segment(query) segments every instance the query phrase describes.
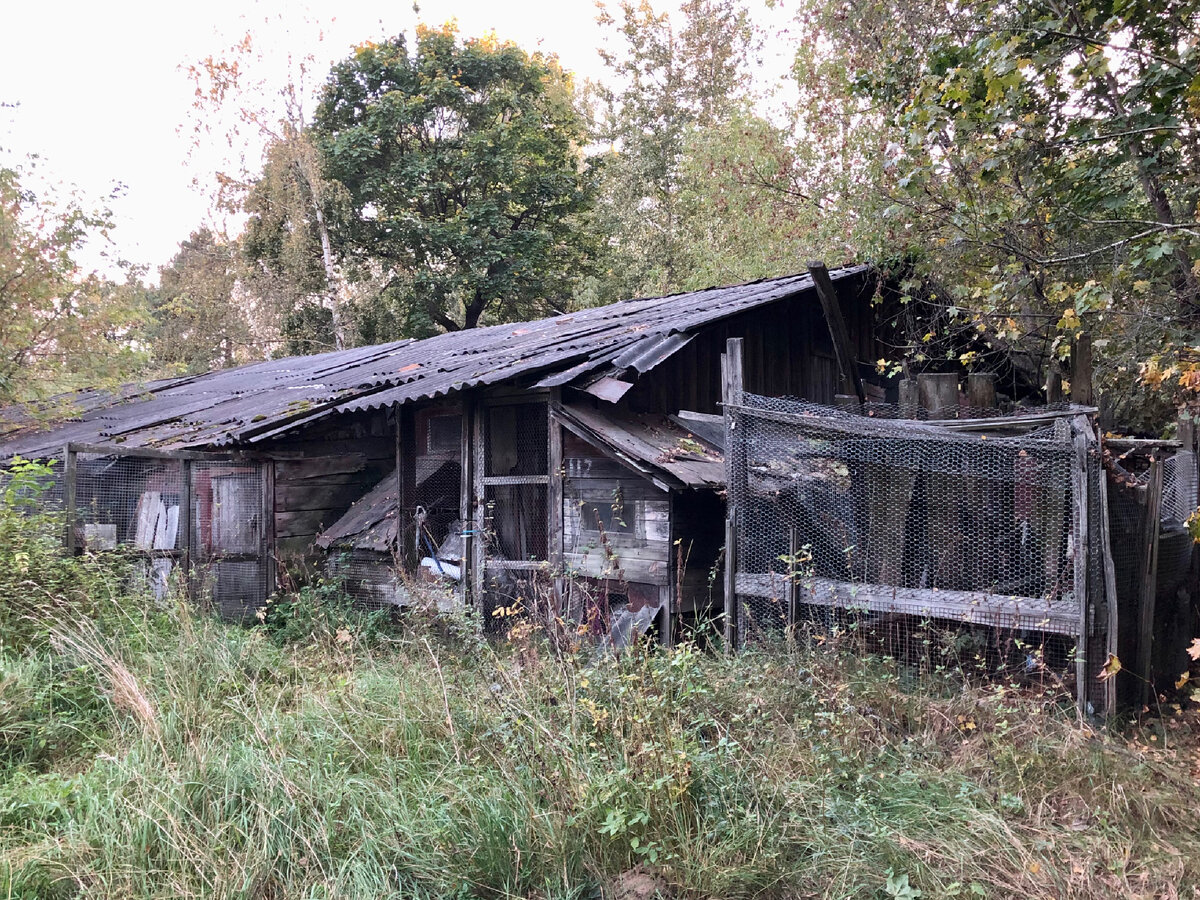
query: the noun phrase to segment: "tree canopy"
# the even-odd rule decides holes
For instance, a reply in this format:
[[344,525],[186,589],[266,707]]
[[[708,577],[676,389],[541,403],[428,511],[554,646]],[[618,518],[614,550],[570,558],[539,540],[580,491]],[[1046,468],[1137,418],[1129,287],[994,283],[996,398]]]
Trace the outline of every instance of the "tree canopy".
[[351,57],[334,67],[315,117],[316,140],[325,157],[327,171],[348,193],[348,210],[333,223],[335,241],[346,262],[362,267],[377,263],[385,269],[407,334],[473,328],[485,320],[512,320],[564,309],[589,258],[592,243],[585,222],[594,198],[594,172],[580,152],[585,136],[582,120],[572,105],[571,82],[555,60],[491,38],[463,41],[450,26],[440,29],[420,28],[411,54],[405,37],[360,45]]
[[129,337],[139,322],[141,310],[136,286],[112,282],[84,269],[77,257],[88,239],[102,239],[110,223],[107,210],[89,211],[75,197],[58,202],[35,194],[21,185],[21,172],[15,168],[0,168],[0,323],[0,402],[33,400],[58,392],[89,387],[101,387],[131,374],[143,360]]

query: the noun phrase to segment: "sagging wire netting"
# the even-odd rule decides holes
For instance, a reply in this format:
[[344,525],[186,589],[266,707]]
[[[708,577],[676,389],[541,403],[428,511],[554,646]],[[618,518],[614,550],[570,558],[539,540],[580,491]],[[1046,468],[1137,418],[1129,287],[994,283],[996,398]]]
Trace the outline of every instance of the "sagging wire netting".
[[804,401],[744,395],[741,404],[727,410],[728,497],[735,537],[735,639],[740,643],[766,639],[797,626],[819,632],[854,630],[872,649],[931,665],[958,665],[992,672],[1015,671],[1058,680],[1081,673],[1089,589],[1103,590],[1103,572],[1076,572],[1085,514],[1076,501],[1087,495],[1088,464],[1070,416],[1042,410],[1043,416],[1003,419],[987,431],[954,429],[936,423],[887,418],[897,411],[876,405],[868,417]]

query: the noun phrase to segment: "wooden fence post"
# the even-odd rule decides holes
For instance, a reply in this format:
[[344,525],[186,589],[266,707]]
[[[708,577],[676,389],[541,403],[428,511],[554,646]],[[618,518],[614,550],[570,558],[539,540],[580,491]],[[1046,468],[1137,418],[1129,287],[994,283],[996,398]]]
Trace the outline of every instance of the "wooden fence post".
[[970,373],[968,377],[968,406],[971,410],[971,416],[981,416],[996,408],[996,377],[994,373]]
[[65,524],[64,543],[68,557],[76,553],[76,532],[77,516],[76,512],[77,494],[77,451],[68,443],[64,448],[64,500]]
[[953,374],[934,374],[926,373],[918,376],[918,389],[920,404],[925,410],[928,418],[932,420],[958,418],[958,377]]
[[740,459],[735,447],[740,436],[737,432],[738,421],[734,409],[743,402],[743,339],[730,337],[727,341],[726,352],[721,356],[722,372],[722,401],[727,441],[725,460],[727,495],[727,509],[725,533],[726,551],[724,578],[724,640],[727,651],[735,650],[738,640],[737,628],[738,608],[736,593],[737,550],[739,510],[734,499],[734,492],[744,476],[745,459]]

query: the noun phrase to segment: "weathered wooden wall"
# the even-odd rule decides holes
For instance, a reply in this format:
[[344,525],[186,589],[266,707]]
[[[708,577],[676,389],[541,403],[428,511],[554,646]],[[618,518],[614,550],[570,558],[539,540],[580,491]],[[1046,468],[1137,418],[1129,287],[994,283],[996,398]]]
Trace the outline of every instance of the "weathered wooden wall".
[[342,516],[352,503],[368,492],[395,465],[396,453],[394,416],[381,411],[339,417],[335,424],[316,426],[260,449],[275,458],[275,522],[276,556],[285,563],[299,563],[311,555],[314,540],[319,532]]
[[[563,536],[566,569],[583,575],[626,582],[663,586],[669,584],[671,559],[669,494],[569,433],[564,439]],[[597,519],[607,522],[602,530]]]
[[[838,383],[838,368],[830,335],[816,295],[807,295],[738,316],[704,329],[685,347],[638,379],[619,404],[635,412],[676,412],[681,409],[720,413],[720,356],[724,352],[727,338],[740,337],[744,339],[745,390],[768,396],[791,396],[832,404]],[[878,357],[871,332],[872,316],[869,291],[854,283],[839,283],[839,296],[849,336],[859,360],[872,360]]]

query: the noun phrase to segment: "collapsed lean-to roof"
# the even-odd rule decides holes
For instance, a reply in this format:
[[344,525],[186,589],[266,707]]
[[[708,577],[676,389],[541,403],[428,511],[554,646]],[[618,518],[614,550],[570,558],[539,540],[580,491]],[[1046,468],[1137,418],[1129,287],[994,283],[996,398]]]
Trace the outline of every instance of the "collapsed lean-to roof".
[[[0,457],[54,455],[67,443],[119,443],[125,446],[170,449],[202,449],[255,444],[332,414],[371,409],[448,395],[465,389],[521,379],[543,387],[593,385],[626,372],[645,373],[689,342],[697,329],[761,306],[815,289],[808,273],[655,298],[629,300],[527,323],[508,324],[322,354],[262,362],[196,376],[131,385],[116,393],[84,392],[72,398],[76,418],[46,430],[11,410],[0,415]],[[852,266],[829,271],[834,281],[864,275],[867,266]]]

